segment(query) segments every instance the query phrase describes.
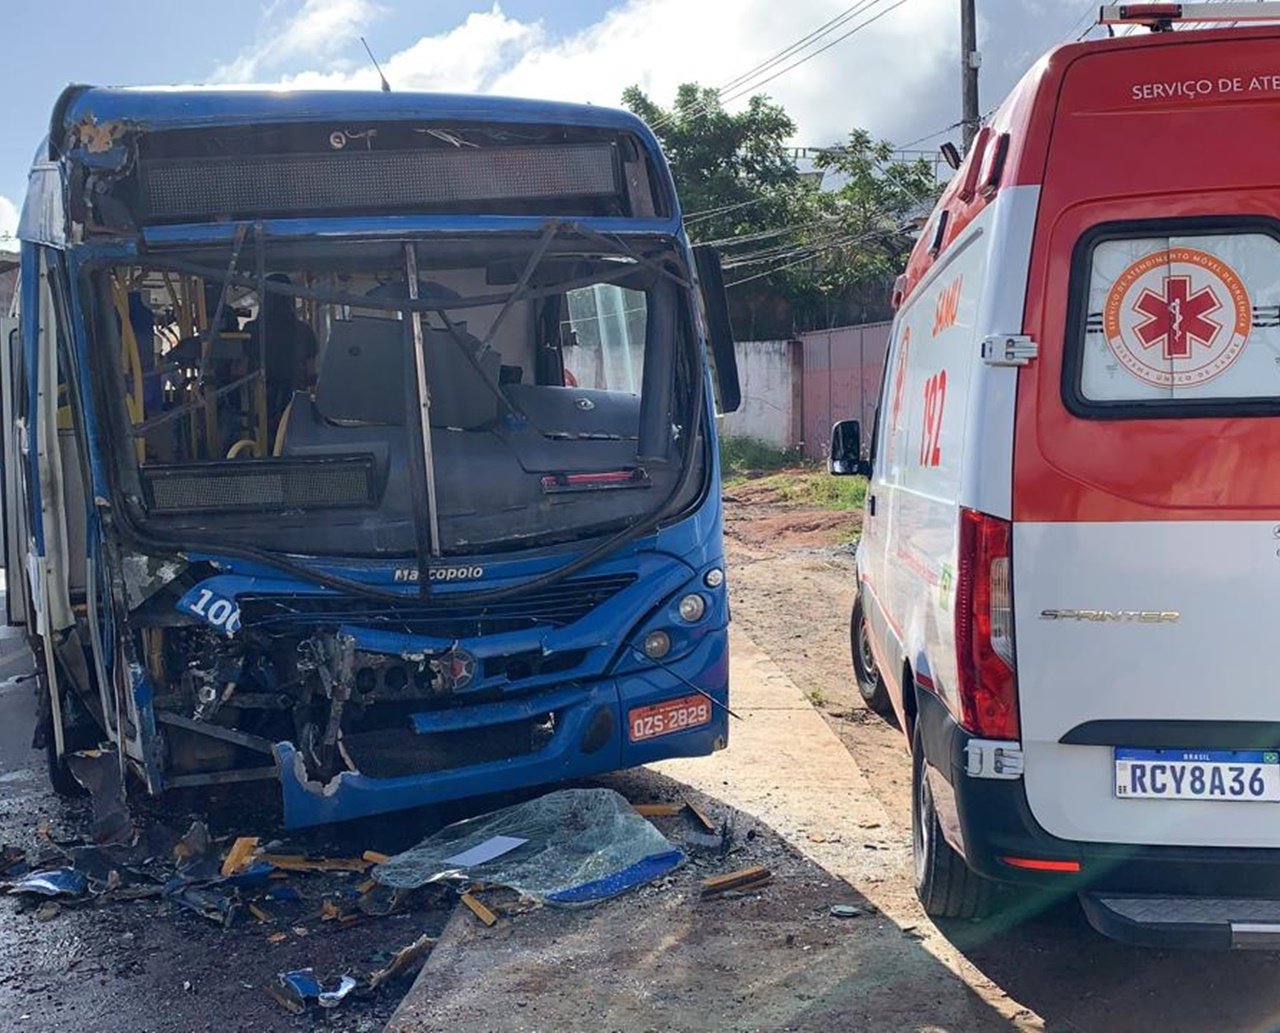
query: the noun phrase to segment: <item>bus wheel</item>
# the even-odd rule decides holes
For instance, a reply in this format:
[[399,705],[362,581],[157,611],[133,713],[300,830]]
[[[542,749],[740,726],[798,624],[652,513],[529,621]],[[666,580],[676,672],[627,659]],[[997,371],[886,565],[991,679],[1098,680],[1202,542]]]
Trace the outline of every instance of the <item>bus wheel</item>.
[[855,599],[850,622],[851,648],[853,664],[858,690],[868,708],[881,716],[892,714],[892,707],[885,682],[877,667],[871,647],[862,599],[860,593]]
[[913,737],[912,820],[912,843],[915,889],[926,913],[932,917],[963,919],[981,919],[990,912],[993,886],[991,882],[973,872],[962,857],[947,843],[943,835],[925,768],[925,758],[921,733],[918,727]]
[[51,725],[45,733],[45,751],[50,783],[55,792],[62,797],[73,798],[86,796],[86,792],[73,776],[64,758],[58,758]]

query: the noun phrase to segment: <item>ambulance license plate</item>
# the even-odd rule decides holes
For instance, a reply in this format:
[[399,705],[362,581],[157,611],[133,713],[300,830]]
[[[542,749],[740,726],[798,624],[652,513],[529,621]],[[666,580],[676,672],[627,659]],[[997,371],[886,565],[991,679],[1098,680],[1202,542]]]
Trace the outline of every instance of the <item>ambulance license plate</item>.
[[684,697],[630,710],[628,720],[630,741],[634,742],[685,730],[709,723],[711,719],[711,702],[705,697],[698,694]]
[[1249,802],[1280,802],[1280,751],[1152,749],[1114,748],[1115,796],[1121,799],[1217,800]]

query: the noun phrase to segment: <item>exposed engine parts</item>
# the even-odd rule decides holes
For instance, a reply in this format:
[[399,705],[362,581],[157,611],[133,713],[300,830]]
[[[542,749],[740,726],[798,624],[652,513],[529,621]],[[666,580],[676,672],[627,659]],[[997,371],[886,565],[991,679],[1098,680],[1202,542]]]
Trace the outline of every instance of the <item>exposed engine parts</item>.
[[[171,735],[193,740],[199,724],[207,725],[217,744],[200,743],[194,771],[213,770],[232,760],[236,747],[223,730],[232,730],[260,740],[263,748],[282,739],[296,743],[311,778],[324,781],[344,770],[358,770],[343,741],[352,735],[369,736],[407,727],[410,713],[451,705],[453,692],[470,684],[477,675],[477,661],[462,649],[452,649],[438,655],[412,654],[403,656],[359,650],[354,636],[339,629],[308,628],[270,633],[250,627],[231,637],[207,627],[183,626],[151,629],[152,678],[157,685],[156,706],[179,720],[167,720]],[[193,773],[191,763],[178,760],[179,749],[170,749],[171,759],[186,773]]]

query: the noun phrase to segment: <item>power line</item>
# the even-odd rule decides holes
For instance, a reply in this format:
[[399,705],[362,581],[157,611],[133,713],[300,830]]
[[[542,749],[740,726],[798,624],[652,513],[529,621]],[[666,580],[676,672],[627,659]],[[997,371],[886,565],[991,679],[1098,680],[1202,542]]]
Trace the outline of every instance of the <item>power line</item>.
[[859,0],[836,16],[770,58],[718,87],[718,91],[731,89],[747,79],[777,64],[821,36],[827,34],[857,15],[867,4],[870,0]]
[[875,231],[840,239],[813,249],[808,253],[784,264],[731,282],[725,285],[726,289],[770,276],[787,269],[811,260],[821,253],[862,241],[871,237],[880,235],[886,231]]
[[736,99],[746,93],[756,90],[791,70],[821,54],[903,5],[908,0],[897,0],[888,7],[846,32],[777,72],[745,88],[732,93],[727,97],[721,99],[722,103]]
[[[813,30],[776,54],[715,88],[713,92],[717,98],[724,91],[738,86],[809,45],[830,32],[866,8],[869,3],[881,2],[879,0],[859,0],[834,18]],[[687,114],[694,116],[710,109],[710,100],[699,101]],[[658,119],[651,125],[652,129],[660,128],[675,119],[676,114],[674,110],[667,115]]]
[[837,238],[848,232],[848,230],[833,227],[831,231],[801,242],[792,242],[773,246],[758,251],[730,257],[722,266],[727,269],[736,268],[748,265],[757,265],[763,262],[788,258]]
[[725,246],[750,242],[756,240],[767,239],[793,231],[807,229],[828,223],[830,219],[822,218],[804,223],[796,224],[780,228],[713,240],[695,242],[699,245],[706,246]]
[[684,221],[687,226],[691,223],[739,209],[773,200],[771,196],[762,196],[750,200],[689,213],[684,216]]
[[1086,0],[1084,15],[1074,21],[1071,27],[1063,38],[1062,42],[1073,41],[1080,42],[1096,24],[1099,5],[1096,0]]
[[[697,104],[687,112],[677,114],[674,110],[650,125],[651,130],[661,128],[679,117],[696,117],[711,110],[713,103],[722,105],[756,90],[833,47],[903,4],[907,0],[897,0],[890,6],[788,65],[761,79],[755,77],[758,73],[738,77],[740,82],[730,88],[720,88],[710,92],[714,95]],[[869,11],[876,5],[887,0],[864,0],[849,17]],[[816,42],[819,36],[809,42]]]

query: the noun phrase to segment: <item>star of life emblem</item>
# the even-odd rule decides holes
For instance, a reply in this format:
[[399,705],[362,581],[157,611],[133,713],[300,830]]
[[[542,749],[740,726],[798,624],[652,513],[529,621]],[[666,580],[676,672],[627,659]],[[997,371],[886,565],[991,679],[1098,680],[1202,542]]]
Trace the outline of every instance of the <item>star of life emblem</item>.
[[1234,363],[1245,347],[1252,325],[1252,305],[1242,280],[1230,266],[1210,253],[1195,248],[1175,247],[1156,251],[1133,262],[1112,284],[1103,306],[1103,330],[1109,348],[1123,369],[1144,382],[1159,387],[1194,387],[1214,379]]

